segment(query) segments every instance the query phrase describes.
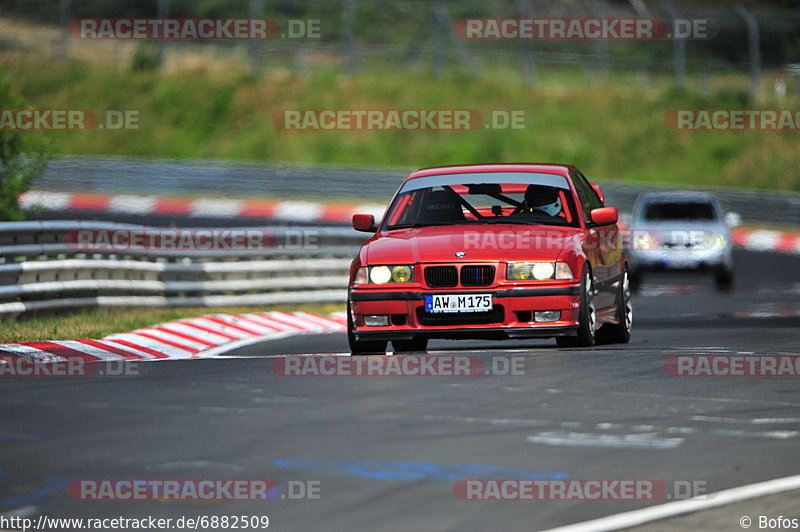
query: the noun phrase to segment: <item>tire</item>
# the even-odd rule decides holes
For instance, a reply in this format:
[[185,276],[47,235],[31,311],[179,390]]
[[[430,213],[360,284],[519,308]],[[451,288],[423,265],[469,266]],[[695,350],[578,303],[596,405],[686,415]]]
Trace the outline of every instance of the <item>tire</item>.
[[395,353],[404,352],[426,352],[428,341],[425,337],[412,340],[392,340],[392,343]]
[[556,337],[557,347],[590,347],[595,345],[596,341],[596,310],[594,306],[594,292],[593,283],[590,272],[588,268],[584,268],[583,278],[581,284],[581,298],[579,316],[579,324],[576,336],[564,336]]
[[351,353],[353,356],[364,355],[381,355],[386,354],[387,340],[363,341],[356,340],[353,330],[353,321],[350,309],[350,305],[348,301],[347,319],[348,329],[348,340]]
[[731,289],[733,285],[733,272],[729,269],[723,268],[717,270],[714,275],[715,286],[718,290],[722,291],[726,291]]
[[601,344],[624,343],[628,343],[630,339],[633,319],[633,311],[631,301],[631,288],[630,277],[627,268],[623,271],[623,277],[619,284],[619,288],[616,296],[617,316],[619,323],[615,324],[607,324],[601,327],[597,332],[597,343]]

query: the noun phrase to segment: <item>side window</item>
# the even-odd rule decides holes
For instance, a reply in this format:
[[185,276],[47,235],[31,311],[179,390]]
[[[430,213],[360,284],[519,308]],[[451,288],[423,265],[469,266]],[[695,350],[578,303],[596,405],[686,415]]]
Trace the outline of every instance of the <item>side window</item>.
[[603,204],[594,189],[586,178],[579,171],[575,171],[578,179],[582,183],[587,195],[587,199],[592,209],[597,208],[603,207]]
[[415,190],[398,198],[397,202],[392,211],[391,215],[388,219],[388,225],[411,223],[415,221],[420,202],[420,190]]
[[595,205],[600,203],[596,195],[588,183],[579,172],[574,172],[571,176],[580,200],[582,209],[584,211],[585,219],[589,221],[589,213],[593,208],[597,208]]

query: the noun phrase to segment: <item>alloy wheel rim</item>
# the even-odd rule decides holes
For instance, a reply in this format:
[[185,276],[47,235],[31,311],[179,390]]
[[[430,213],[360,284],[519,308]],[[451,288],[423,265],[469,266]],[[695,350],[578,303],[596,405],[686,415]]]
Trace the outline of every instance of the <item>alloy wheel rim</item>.
[[625,328],[629,332],[631,331],[632,327],[633,310],[632,306],[629,279],[627,270],[625,271],[623,281],[623,296]]

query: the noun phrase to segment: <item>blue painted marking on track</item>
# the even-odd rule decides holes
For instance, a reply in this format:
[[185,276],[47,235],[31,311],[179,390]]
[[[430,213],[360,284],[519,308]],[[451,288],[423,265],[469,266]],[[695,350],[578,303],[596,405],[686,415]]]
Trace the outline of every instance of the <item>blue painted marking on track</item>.
[[0,442],[30,441],[37,441],[42,440],[42,436],[39,434],[34,434],[14,433],[10,432],[0,431]]
[[283,493],[283,488],[280,486],[276,486],[267,491],[264,495],[263,499],[274,500],[279,499],[281,494]]
[[452,481],[465,479],[502,478],[544,480],[563,479],[569,477],[564,473],[548,470],[531,470],[480,464],[442,464],[427,462],[407,462],[348,460],[293,459],[275,459],[274,464],[280,468],[300,470],[333,475],[350,475],[379,480],[441,480]]
[[60,479],[46,474],[42,479],[45,484],[42,488],[36,489],[14,496],[0,498],[0,505],[5,506],[18,506],[31,504],[42,500],[50,496],[54,492],[58,492],[62,493],[66,492],[67,487],[69,480]]

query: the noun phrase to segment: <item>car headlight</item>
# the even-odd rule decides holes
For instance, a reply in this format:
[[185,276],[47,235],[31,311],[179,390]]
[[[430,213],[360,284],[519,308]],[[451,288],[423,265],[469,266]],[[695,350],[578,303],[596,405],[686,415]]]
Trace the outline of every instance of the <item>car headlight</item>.
[[399,283],[406,283],[411,281],[413,277],[413,271],[411,267],[406,265],[399,265],[391,267],[391,281]]
[[714,249],[718,249],[726,247],[727,243],[727,239],[722,235],[715,233],[706,233],[704,239],[704,247],[709,250]]
[[640,251],[650,251],[655,250],[659,248],[660,244],[659,240],[652,234],[648,232],[646,232],[635,235],[633,249]]
[[391,270],[386,266],[377,266],[371,268],[369,277],[371,282],[375,284],[384,284],[388,283],[391,279]]
[[573,279],[571,270],[566,262],[512,262],[507,264],[507,274],[506,276],[508,280],[537,280],[560,279]]
[[413,266],[405,265],[382,266],[363,267],[359,269],[354,280],[354,284],[366,284],[370,283],[375,284],[400,283],[406,283],[413,282],[414,274]]

